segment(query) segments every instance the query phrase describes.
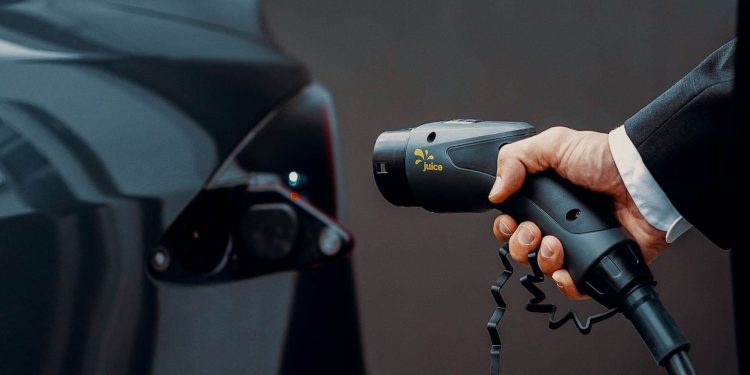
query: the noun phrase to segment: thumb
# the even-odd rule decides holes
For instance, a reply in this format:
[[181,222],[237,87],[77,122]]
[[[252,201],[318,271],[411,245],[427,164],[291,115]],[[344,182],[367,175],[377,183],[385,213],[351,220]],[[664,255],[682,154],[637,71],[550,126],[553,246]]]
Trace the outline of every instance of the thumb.
[[500,149],[498,156],[498,164],[495,182],[489,194],[489,200],[493,203],[499,203],[505,200],[511,195],[520,189],[525,180],[526,168],[511,145],[507,145]]
[[564,146],[572,131],[568,128],[553,127],[537,135],[502,147],[498,153],[496,179],[489,195],[489,200],[493,203],[499,203],[505,200],[522,187],[527,173],[536,173],[558,165],[559,149]]

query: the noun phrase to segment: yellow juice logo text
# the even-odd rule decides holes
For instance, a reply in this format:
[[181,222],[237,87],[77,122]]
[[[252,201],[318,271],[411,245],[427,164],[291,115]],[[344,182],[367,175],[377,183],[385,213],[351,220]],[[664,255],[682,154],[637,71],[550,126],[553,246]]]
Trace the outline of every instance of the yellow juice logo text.
[[442,172],[443,168],[442,164],[435,163],[431,160],[434,160],[434,155],[430,155],[429,151],[426,149],[423,150],[419,148],[414,150],[414,155],[418,157],[415,161],[415,165],[419,165],[421,164],[423,172],[433,171],[438,172]]

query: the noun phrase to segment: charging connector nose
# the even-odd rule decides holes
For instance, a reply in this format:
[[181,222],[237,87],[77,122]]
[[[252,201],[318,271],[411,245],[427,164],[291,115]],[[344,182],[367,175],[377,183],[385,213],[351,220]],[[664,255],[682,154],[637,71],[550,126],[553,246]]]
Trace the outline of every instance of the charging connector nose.
[[411,129],[402,129],[402,130],[383,132],[376,140],[373,151],[373,174],[378,188],[383,196],[392,204],[398,206],[417,206],[416,202],[412,194],[408,181],[406,173],[405,156]]

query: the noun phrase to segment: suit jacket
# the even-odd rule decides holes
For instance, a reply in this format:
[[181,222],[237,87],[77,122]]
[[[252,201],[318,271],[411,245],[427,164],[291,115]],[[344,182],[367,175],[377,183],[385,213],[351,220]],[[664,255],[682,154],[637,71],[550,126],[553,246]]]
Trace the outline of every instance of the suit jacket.
[[692,224],[718,246],[726,249],[735,246],[739,235],[735,230],[737,217],[734,209],[740,204],[736,176],[744,170],[736,157],[737,149],[734,143],[738,140],[734,92],[736,40],[732,40],[710,55],[692,71],[659,97],[625,122],[625,131],[636,147],[646,166],[677,210]]

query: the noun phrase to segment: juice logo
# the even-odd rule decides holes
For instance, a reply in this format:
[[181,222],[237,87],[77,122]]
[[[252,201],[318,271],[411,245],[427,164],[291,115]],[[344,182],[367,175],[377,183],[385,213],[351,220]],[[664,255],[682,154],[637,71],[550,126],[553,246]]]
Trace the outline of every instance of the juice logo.
[[422,169],[423,172],[432,171],[442,172],[443,168],[442,164],[436,164],[430,160],[434,160],[434,155],[430,155],[427,149],[423,150],[418,148],[414,150],[414,155],[418,157],[415,161],[415,165],[419,165],[421,163],[423,168]]

